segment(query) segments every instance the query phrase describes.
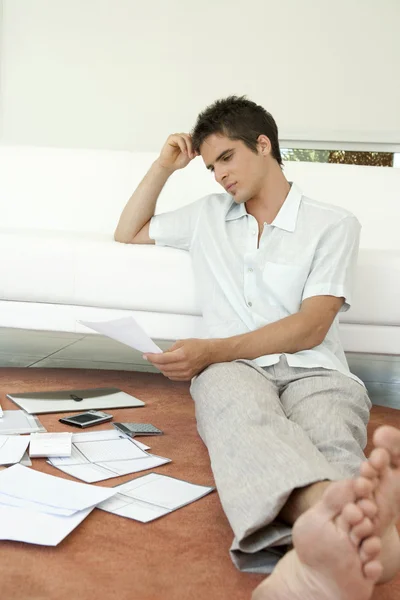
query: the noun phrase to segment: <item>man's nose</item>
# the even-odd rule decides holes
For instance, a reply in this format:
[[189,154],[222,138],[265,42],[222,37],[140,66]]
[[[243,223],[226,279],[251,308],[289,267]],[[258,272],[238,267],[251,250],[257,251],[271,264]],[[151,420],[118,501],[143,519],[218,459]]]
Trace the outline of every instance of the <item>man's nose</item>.
[[218,183],[222,185],[227,178],[228,175],[226,169],[216,167],[215,170],[215,178]]

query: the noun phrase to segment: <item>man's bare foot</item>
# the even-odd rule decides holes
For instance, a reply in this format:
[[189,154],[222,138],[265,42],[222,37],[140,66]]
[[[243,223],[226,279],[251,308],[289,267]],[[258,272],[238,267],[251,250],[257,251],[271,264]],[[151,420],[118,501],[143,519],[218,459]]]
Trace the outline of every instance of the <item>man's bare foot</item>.
[[356,487],[354,479],[332,483],[324,493],[322,499],[298,519],[293,528],[293,540],[294,548],[281,559],[273,572],[253,593],[252,600],[367,600],[371,597],[374,586],[383,571],[379,558],[381,546],[380,538],[372,535],[374,527],[372,520],[376,513],[376,506],[366,498],[371,494],[372,486],[368,480],[359,477]]
[[359,481],[369,480],[374,488],[371,497],[377,508],[377,515],[373,518],[374,528],[374,533],[381,538],[382,546],[381,560],[383,567],[383,572],[379,582],[382,583],[390,580],[396,575],[400,568],[400,539],[395,525],[400,515],[400,431],[390,426],[381,426],[374,432],[373,441],[375,447],[368,460],[361,464]]
[[362,464],[360,470],[361,477],[369,479],[374,486],[373,497],[378,509],[378,513],[374,520],[377,534],[383,536],[397,521],[400,515],[400,431],[390,426],[381,426],[374,432],[373,441],[375,447],[367,461]]

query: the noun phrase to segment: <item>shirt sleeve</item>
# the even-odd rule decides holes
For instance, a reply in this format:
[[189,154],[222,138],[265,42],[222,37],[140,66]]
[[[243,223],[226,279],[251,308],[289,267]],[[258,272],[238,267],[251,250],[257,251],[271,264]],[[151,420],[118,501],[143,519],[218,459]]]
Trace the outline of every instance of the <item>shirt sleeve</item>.
[[338,297],[344,297],[345,301],[339,312],[345,312],[350,308],[352,300],[351,295],[358,254],[361,227],[357,219],[353,216],[348,216],[329,228],[322,237],[318,245],[312,264],[311,269],[304,288],[302,300],[319,295],[330,295]]
[[198,223],[204,199],[202,198],[196,201],[178,209],[157,215],[153,216],[150,221],[149,233],[149,237],[154,240],[156,245],[165,246],[169,246],[186,250],[190,250],[191,245]]

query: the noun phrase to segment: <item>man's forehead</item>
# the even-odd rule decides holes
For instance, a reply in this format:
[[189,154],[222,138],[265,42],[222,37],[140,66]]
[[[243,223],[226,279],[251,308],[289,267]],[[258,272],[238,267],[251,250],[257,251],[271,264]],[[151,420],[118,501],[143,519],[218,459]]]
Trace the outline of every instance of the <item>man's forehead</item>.
[[233,140],[226,136],[216,136],[215,134],[205,139],[200,148],[200,153],[206,165],[213,163],[222,154],[238,146],[239,140]]
[[227,136],[222,134],[212,134],[205,138],[205,139],[201,145],[200,149],[201,155],[204,152],[221,151],[226,147],[231,146],[236,142]]

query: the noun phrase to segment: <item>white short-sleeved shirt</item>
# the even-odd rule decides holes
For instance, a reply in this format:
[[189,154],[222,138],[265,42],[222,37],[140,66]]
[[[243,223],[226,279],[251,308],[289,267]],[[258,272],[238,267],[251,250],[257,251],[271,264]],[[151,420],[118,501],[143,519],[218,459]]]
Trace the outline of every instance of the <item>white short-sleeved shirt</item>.
[[[291,190],[272,224],[265,224],[258,246],[258,224],[255,217],[247,213],[244,203],[237,204],[229,194],[212,194],[179,209],[154,216],[151,220],[149,234],[156,244],[180,248],[190,252],[197,289],[201,304],[206,337],[224,338],[250,332],[298,312],[303,300],[312,296],[329,295],[346,298],[341,311],[347,311],[351,303],[351,286],[358,254],[360,225],[355,216],[345,209],[313,200],[305,196],[296,185],[292,183]],[[285,354],[289,367],[320,367],[337,370],[361,382],[356,376],[350,373],[339,336],[339,320],[337,316],[322,343],[312,349]],[[259,356],[255,361],[260,367],[278,363],[281,353]]]

